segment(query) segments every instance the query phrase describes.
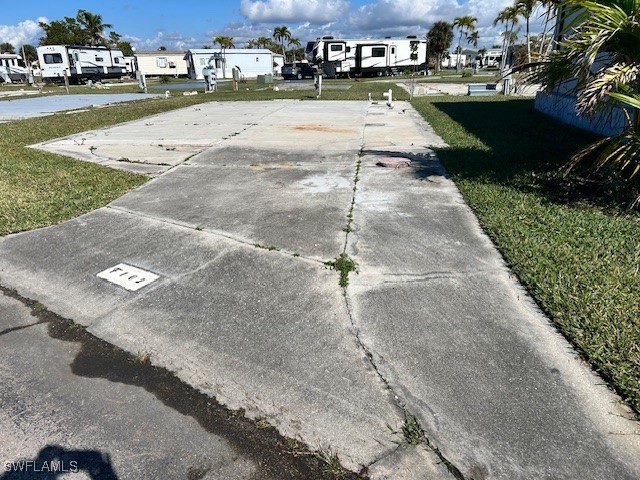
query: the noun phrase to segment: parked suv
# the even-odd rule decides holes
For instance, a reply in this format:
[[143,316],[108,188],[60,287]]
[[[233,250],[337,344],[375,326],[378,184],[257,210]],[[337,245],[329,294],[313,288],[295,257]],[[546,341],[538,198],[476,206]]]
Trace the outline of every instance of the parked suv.
[[302,79],[306,77],[313,77],[316,72],[316,68],[308,63],[296,62],[294,63],[285,63],[282,68],[282,75],[284,79]]

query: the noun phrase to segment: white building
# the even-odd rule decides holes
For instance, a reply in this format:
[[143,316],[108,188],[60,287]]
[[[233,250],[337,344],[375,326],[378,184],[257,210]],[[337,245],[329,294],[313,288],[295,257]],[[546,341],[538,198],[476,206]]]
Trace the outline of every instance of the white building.
[[184,54],[189,77],[193,79],[204,79],[203,70],[206,67],[215,67],[218,79],[227,78],[231,78],[232,74],[232,68],[236,67],[240,69],[242,75],[246,78],[255,78],[259,75],[274,75],[274,69],[275,57],[283,57],[265,49],[227,49],[222,52],[218,49],[191,49]]
[[187,64],[185,60],[185,51],[135,51],[136,66],[136,70],[148,76],[162,76],[185,77],[188,75]]

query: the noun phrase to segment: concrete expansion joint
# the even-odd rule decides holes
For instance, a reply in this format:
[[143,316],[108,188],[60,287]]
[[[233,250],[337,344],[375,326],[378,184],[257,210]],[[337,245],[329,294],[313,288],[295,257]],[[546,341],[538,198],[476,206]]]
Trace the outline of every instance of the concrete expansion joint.
[[[236,237],[225,232],[192,225],[161,217],[145,214],[121,207],[109,205],[105,208],[121,212],[126,214],[164,223],[199,232],[203,232],[209,235],[215,236],[244,246],[250,246],[259,249],[295,258],[301,260],[317,264],[324,264],[323,260],[303,255],[297,252],[291,252],[283,250],[279,247],[274,245],[266,245],[246,239]],[[195,270],[203,268],[201,267]]]

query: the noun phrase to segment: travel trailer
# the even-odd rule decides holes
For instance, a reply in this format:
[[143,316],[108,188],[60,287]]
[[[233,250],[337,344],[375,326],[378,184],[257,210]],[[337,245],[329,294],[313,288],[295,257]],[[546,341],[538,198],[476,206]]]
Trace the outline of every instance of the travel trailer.
[[119,78],[127,74],[125,58],[121,50],[117,49],[112,49],[102,46],[93,47],[87,46],[45,45],[37,48],[38,58],[42,74],[42,79],[46,82],[63,81],[66,73],[71,83],[80,83],[86,80],[98,81],[108,78]]
[[0,83],[7,82],[5,83],[23,82],[27,82],[28,71],[26,66],[20,55],[7,53],[0,53]]
[[425,70],[426,66],[426,42],[414,36],[400,39],[385,38],[381,39],[335,39],[331,37],[318,38],[313,46],[307,45],[305,52],[310,63],[316,64],[321,71],[327,76],[384,76],[402,73],[407,69]]

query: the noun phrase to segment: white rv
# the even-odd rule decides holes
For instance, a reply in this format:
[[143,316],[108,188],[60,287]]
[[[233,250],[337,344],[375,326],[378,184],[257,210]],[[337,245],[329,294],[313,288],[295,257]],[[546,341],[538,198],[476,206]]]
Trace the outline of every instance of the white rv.
[[120,49],[112,49],[102,46],[93,47],[87,46],[45,45],[37,48],[38,57],[43,81],[62,81],[66,73],[71,83],[79,83],[86,80],[99,81],[106,78],[119,78],[127,74],[125,58]]
[[310,63],[316,64],[328,76],[382,76],[402,73],[406,69],[424,70],[426,66],[426,42],[414,36],[400,39],[385,38],[381,39],[335,39],[331,37],[318,38],[312,48],[309,44],[305,52]]
[[19,82],[24,82],[27,80],[28,72],[25,64],[20,55],[7,53],[0,53],[0,83],[4,82],[8,83]]

